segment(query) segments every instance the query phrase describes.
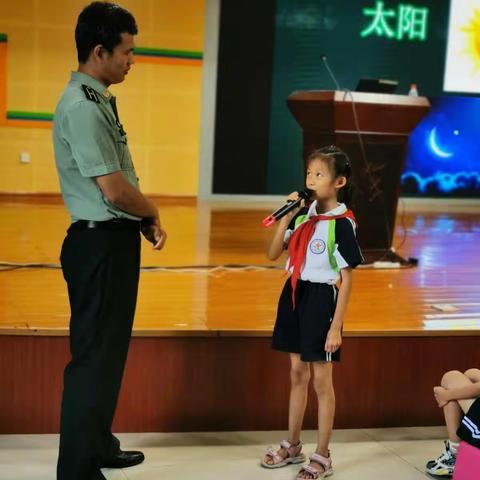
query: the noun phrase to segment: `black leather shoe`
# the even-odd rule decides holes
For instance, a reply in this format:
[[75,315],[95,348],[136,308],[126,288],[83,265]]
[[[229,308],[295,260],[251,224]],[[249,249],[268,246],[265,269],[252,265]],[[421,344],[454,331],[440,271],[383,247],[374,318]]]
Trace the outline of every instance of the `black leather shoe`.
[[120,450],[115,457],[106,462],[102,464],[102,468],[126,468],[134,466],[139,464],[143,462],[145,458],[143,453],[139,451],[122,451]]

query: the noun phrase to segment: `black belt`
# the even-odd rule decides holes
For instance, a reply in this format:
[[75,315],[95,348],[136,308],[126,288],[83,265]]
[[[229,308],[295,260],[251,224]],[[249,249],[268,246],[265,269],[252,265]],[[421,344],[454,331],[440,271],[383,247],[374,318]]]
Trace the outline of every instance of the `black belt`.
[[74,231],[90,229],[96,229],[119,230],[133,230],[140,231],[141,222],[139,221],[127,219],[113,219],[106,221],[82,220],[75,221],[69,228],[68,231]]

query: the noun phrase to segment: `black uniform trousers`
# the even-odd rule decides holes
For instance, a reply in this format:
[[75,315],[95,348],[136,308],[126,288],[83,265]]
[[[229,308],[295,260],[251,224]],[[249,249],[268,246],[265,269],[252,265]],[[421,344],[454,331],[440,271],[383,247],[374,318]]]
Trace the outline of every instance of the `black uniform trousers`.
[[77,224],[72,224],[62,246],[61,261],[64,277],[67,283],[71,310],[70,337],[71,360],[65,368],[60,431],[60,443],[57,473],[57,480],[105,480],[100,470],[102,465],[119,452],[119,441],[112,435],[111,430],[130,340],[137,295],[140,259],[140,235],[138,221],[103,228],[76,228]]

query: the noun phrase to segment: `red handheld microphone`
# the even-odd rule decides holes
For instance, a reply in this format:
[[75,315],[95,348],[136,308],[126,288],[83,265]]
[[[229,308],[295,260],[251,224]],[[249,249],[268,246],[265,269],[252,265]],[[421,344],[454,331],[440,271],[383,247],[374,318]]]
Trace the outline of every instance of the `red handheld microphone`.
[[301,205],[302,200],[307,200],[310,198],[312,191],[305,189],[298,192],[299,196],[297,200],[288,200],[287,203],[267,217],[261,222],[264,227],[270,227],[270,226],[288,213]]

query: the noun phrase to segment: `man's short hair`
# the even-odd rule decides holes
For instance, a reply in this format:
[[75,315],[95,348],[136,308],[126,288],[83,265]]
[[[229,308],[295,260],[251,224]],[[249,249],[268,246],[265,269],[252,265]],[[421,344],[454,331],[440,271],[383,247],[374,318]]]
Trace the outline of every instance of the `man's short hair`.
[[113,3],[96,1],[86,6],[79,15],[75,31],[75,38],[79,63],[85,63],[94,47],[100,44],[111,54],[116,46],[121,43],[121,33],[128,33],[132,35],[137,35],[138,31],[135,19],[131,13],[125,9]]

